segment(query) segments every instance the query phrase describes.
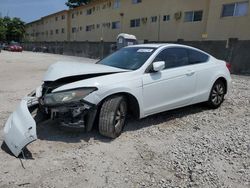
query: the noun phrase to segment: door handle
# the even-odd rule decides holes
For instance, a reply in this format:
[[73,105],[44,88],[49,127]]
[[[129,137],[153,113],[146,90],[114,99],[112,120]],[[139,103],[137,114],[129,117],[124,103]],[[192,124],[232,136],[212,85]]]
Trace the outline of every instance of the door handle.
[[195,73],[195,71],[189,71],[185,74],[188,76],[193,76]]

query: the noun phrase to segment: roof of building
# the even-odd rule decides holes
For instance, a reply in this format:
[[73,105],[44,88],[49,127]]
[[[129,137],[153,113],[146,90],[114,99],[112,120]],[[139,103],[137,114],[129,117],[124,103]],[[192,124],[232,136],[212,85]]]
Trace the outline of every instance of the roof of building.
[[98,3],[101,2],[106,2],[109,0],[92,0],[90,3],[86,4],[84,4],[80,6],[70,9],[68,10],[70,11],[74,10],[72,11],[76,10],[90,6],[92,6],[96,4],[98,1]]
[[38,22],[43,20],[42,19],[53,16],[61,14],[65,12],[68,12],[68,10],[64,10],[51,14],[48,15],[40,18],[40,19],[27,23],[25,24],[28,25]]
[[37,20],[30,22],[25,25],[27,25],[40,21],[45,18],[51,17],[57,15],[62,14],[62,13],[76,10],[86,7],[91,6],[97,3],[98,1],[98,3],[101,2],[106,2],[109,0],[94,0],[89,3],[84,5],[82,5],[80,6],[72,9],[64,10],[57,12],[44,16]]
[[67,12],[69,11],[68,10],[64,10],[57,12],[43,17],[42,18],[42,19],[45,18],[53,16]]

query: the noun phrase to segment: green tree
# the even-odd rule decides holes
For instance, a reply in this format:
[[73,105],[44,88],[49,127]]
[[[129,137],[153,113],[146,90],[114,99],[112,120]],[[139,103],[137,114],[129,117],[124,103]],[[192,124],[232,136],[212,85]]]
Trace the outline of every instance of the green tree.
[[25,24],[20,18],[16,18],[4,17],[5,18],[0,18],[0,40],[3,41],[5,40],[10,41],[21,41],[22,37],[23,38],[25,31]]
[[74,8],[78,7],[82,5],[88,4],[91,0],[69,0],[65,3],[67,7],[68,6],[70,8]]
[[4,23],[4,19],[2,18],[0,18],[0,41],[5,41],[6,39],[6,34],[7,30]]

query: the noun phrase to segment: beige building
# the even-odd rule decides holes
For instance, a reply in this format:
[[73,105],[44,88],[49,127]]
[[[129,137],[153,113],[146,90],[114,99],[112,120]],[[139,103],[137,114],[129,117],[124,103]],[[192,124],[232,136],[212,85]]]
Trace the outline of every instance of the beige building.
[[[118,34],[122,32],[136,35],[139,40],[144,41],[174,41],[181,39],[188,41],[213,40],[226,40],[229,38],[237,38],[240,40],[250,40],[250,25],[249,0],[192,0],[95,0],[90,4],[66,11],[62,11],[42,18],[26,25],[26,39],[29,41],[102,41],[100,40],[111,42],[115,41]],[[61,19],[64,14],[65,18]]]
[[250,40],[250,14],[249,1],[247,0],[210,0],[209,13],[208,19],[207,22],[207,29],[208,39],[213,40],[224,40],[230,38],[237,38],[240,40]]
[[26,24],[26,40],[31,41],[65,41],[69,40],[69,30],[68,32],[69,24],[68,26],[69,20],[68,13],[67,9],[59,12],[43,17],[39,20]]

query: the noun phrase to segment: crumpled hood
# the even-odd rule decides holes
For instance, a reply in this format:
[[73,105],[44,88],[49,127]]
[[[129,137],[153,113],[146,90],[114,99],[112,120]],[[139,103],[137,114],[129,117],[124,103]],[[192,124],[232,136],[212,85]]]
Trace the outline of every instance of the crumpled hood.
[[57,62],[49,67],[48,71],[45,74],[43,81],[54,81],[63,78],[74,76],[86,75],[104,73],[111,73],[126,72],[127,70],[117,68],[109,66],[98,64],[90,63],[70,62]]

